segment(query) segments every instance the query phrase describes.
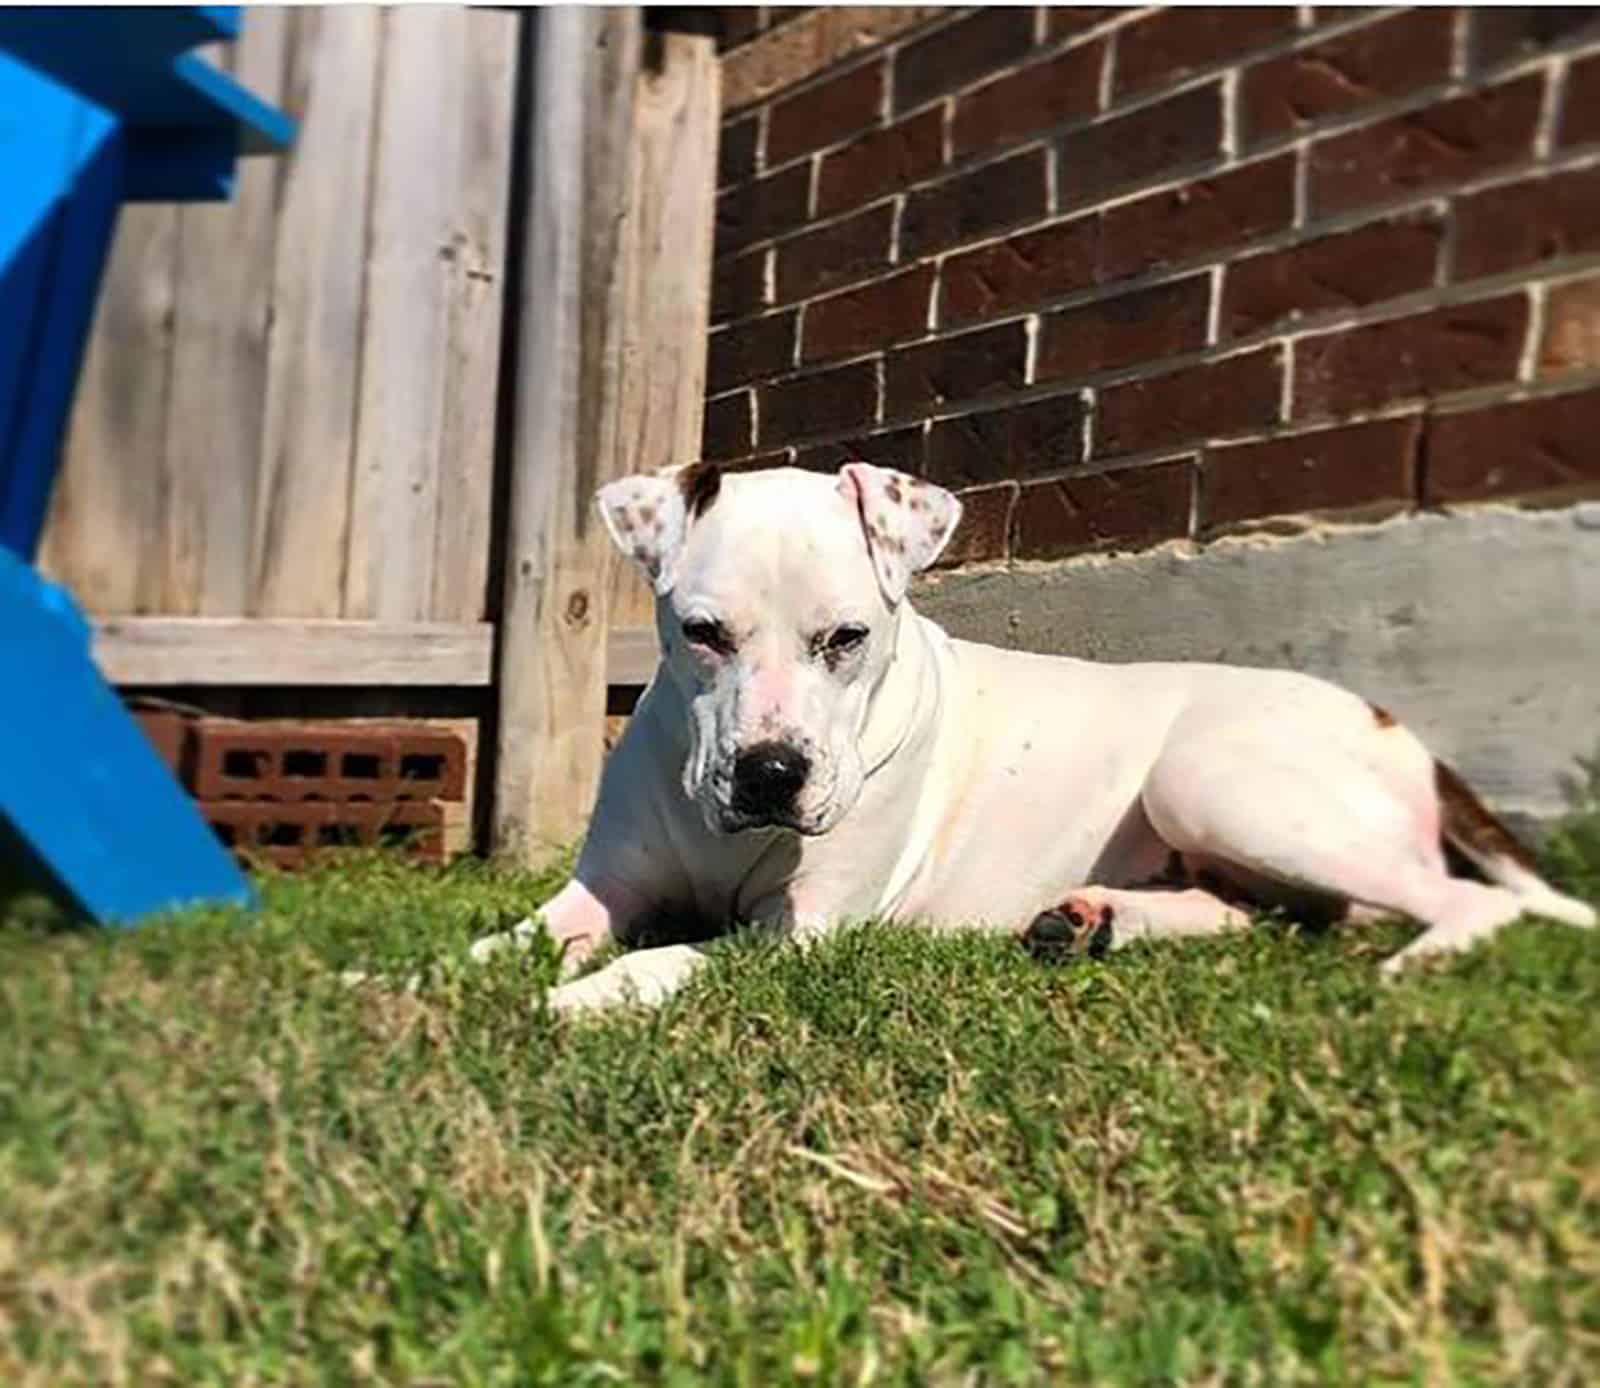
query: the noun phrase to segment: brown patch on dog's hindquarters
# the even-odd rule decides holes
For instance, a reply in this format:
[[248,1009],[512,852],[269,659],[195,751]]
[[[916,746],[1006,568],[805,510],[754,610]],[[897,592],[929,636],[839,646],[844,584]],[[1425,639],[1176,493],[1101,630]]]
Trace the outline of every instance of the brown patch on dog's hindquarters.
[[1443,761],[1435,759],[1435,784],[1440,804],[1442,827],[1445,838],[1456,842],[1468,853],[1485,857],[1503,857],[1531,872],[1536,872],[1536,864],[1531,853],[1482,802],[1459,775]]
[[697,462],[683,469],[677,476],[687,515],[692,519],[698,517],[710,508],[719,495],[723,472],[717,464],[709,462]]
[[1398,726],[1398,720],[1386,709],[1374,703],[1368,703],[1376,724],[1381,729],[1386,729]]

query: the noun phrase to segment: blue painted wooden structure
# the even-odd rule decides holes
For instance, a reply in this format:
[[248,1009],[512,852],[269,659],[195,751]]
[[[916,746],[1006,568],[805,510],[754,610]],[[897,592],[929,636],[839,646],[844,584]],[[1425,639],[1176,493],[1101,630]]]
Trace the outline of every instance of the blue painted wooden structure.
[[227,200],[238,156],[286,149],[293,123],[189,51],[200,44],[237,37],[239,7],[188,7],[0,9],[0,360],[0,802],[0,856],[76,911],[105,922],[128,922],[156,910],[204,902],[251,903],[252,890],[92,663],[89,625],[65,590],[40,578],[33,566],[118,209],[123,202]]

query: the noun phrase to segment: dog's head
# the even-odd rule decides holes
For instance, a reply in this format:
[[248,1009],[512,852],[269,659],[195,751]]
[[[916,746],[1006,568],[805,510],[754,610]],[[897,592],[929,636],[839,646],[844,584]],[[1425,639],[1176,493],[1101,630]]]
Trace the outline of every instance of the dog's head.
[[611,536],[653,583],[664,670],[682,692],[690,717],[689,753],[682,781],[712,829],[723,833],[773,825],[809,835],[828,832],[857,801],[865,775],[860,745],[871,701],[893,659],[909,578],[935,560],[960,520],[961,504],[947,491],[904,474],[858,462],[846,464],[835,478],[791,468],[727,477],[706,463],[669,475],[627,477],[601,488],[596,501]]

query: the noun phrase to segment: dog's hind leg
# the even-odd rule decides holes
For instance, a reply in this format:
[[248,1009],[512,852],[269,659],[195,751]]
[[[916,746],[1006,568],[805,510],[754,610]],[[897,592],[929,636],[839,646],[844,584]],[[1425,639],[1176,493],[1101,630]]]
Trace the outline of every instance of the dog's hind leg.
[[1556,891],[1539,876],[1532,855],[1481,801],[1455,771],[1442,761],[1435,761],[1435,773],[1444,837],[1492,882],[1507,889],[1522,899],[1526,910],[1577,927],[1595,927],[1596,911],[1586,904]]
[[1335,737],[1315,746],[1258,727],[1233,729],[1230,737],[1174,738],[1159,756],[1143,789],[1143,807],[1158,835],[1175,850],[1233,864],[1277,882],[1409,916],[1428,928],[1384,967],[1387,973],[1425,956],[1462,951],[1517,919],[1531,904],[1508,889],[1449,877],[1439,839],[1439,807],[1430,785],[1409,773],[1429,766],[1388,763]]

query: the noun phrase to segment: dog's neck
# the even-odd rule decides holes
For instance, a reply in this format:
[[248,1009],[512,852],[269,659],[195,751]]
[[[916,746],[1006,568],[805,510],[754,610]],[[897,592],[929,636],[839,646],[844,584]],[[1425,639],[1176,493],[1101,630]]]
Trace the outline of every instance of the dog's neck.
[[860,737],[862,757],[868,776],[899,753],[913,731],[930,723],[930,700],[935,706],[942,695],[943,682],[935,643],[948,639],[940,629],[917,614],[908,600],[903,600],[895,616],[894,652],[869,703]]

